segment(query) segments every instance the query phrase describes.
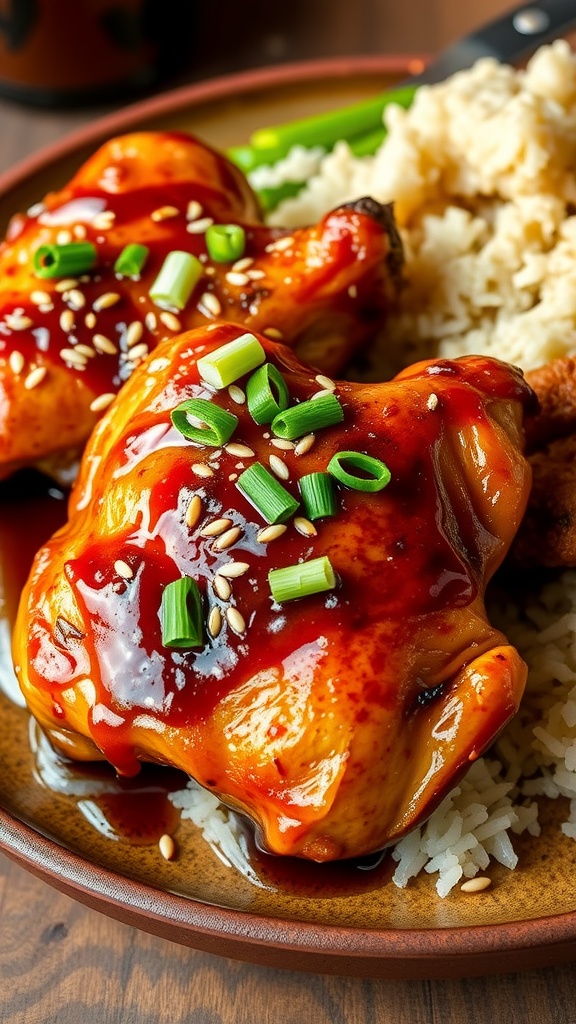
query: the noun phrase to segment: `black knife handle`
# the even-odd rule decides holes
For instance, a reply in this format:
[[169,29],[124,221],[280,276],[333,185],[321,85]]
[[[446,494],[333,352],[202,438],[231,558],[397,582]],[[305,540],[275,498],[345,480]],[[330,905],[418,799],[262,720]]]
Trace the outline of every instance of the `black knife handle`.
[[429,84],[441,81],[455,72],[469,67],[479,58],[489,56],[505,63],[514,64],[528,56],[540,45],[576,27],[576,0],[537,0],[537,2],[524,4],[515,8],[501,17],[489,23],[445,51],[425,69],[422,74],[410,80],[417,84]]

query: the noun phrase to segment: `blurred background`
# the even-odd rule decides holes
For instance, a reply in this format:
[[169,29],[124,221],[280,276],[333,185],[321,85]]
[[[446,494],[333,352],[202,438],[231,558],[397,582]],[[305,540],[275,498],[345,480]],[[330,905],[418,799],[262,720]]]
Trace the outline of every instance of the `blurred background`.
[[473,28],[518,5],[505,0],[365,0],[292,0],[288,3],[272,3],[268,0],[214,0],[202,4],[187,0],[0,0],[0,124],[2,131],[0,171],[76,127],[134,99],[176,86],[250,68],[341,55],[390,53],[432,55]]

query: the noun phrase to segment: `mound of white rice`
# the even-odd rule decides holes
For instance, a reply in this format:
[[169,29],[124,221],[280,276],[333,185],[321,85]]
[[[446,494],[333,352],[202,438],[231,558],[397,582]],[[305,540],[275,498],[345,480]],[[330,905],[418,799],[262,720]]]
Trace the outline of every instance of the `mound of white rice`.
[[[566,42],[560,41],[541,49],[521,73],[487,59],[438,86],[421,88],[410,111],[393,108],[387,113],[388,137],[375,157],[356,160],[344,142],[320,162],[317,152],[305,158],[298,151],[257,184],[275,185],[284,177],[313,176],[299,198],[286,201],[270,218],[274,223],[292,226],[316,220],[332,207],[361,195],[371,195],[385,203],[393,200],[407,255],[406,285],[399,310],[388,325],[374,363],[380,376],[420,356],[488,353],[528,369],[576,349],[576,162],[576,58]],[[539,835],[537,797],[568,797],[571,807],[562,832],[576,839],[576,573],[565,573],[557,582],[505,609],[495,607],[493,617],[529,664],[529,683],[520,712],[500,738],[491,757],[479,760],[428,821],[394,847],[394,882],[402,888],[421,871],[437,875],[437,894],[445,897],[455,885],[489,869],[491,857],[511,869],[518,863],[509,833]],[[193,784],[176,798],[184,816],[193,819],[220,855],[241,870],[250,872],[241,832],[232,816]]]
[[398,314],[387,327],[380,355],[385,367],[392,351],[392,365],[435,353],[450,357],[471,352],[486,352],[529,369],[576,348],[576,218],[571,207],[576,201],[576,57],[564,40],[539,50],[523,73],[488,58],[437,86],[421,88],[410,110],[390,107],[387,114],[388,137],[374,158],[354,159],[346,143],[339,144],[297,199],[285,201],[271,216],[274,223],[292,226],[315,220],[334,205],[368,194],[385,203],[393,200],[407,255],[407,285]]

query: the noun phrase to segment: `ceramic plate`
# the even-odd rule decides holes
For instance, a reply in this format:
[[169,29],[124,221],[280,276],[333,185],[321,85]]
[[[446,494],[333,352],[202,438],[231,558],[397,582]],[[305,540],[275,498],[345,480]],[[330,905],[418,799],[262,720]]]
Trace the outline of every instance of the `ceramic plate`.
[[[392,869],[387,859],[375,866],[308,866],[251,853],[251,867],[243,872],[226,865],[189,822],[178,822],[171,816],[165,790],[181,785],[182,779],[145,773],[136,790],[121,791],[105,773],[60,773],[48,764],[42,769],[49,786],[40,781],[37,758],[31,752],[28,715],[10,699],[10,671],[4,668],[0,700],[0,847],[31,871],[81,901],[130,924],[193,947],[269,965],[321,972],[403,978],[469,975],[553,964],[576,955],[576,898],[572,881],[576,873],[576,843],[562,836],[550,808],[541,839],[518,841],[521,868],[512,873],[497,867],[489,869],[494,885],[482,894],[466,897],[457,890],[444,901],[437,897],[432,879],[426,876],[400,891],[389,881]],[[2,231],[11,215],[42,197],[49,188],[62,184],[99,142],[118,132],[140,128],[185,128],[221,147],[246,141],[251,129],[351,103],[385,87],[407,71],[408,60],[373,58],[335,61],[273,69],[205,83],[145,102],[98,122],[32,158],[0,179],[0,224]],[[38,493],[35,481],[21,481],[20,494],[5,486],[0,501],[0,554],[4,609],[0,638],[7,647],[7,622],[33,550],[62,518],[63,504],[56,494]],[[165,862],[158,851],[156,831],[173,830],[180,851],[175,861]]]

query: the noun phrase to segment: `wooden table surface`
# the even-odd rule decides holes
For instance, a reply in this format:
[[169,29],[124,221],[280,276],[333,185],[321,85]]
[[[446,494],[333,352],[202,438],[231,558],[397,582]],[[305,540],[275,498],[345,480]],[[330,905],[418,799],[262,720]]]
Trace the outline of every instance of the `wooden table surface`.
[[[443,1024],[506,1022],[510,1024],[572,1024],[576,1022],[575,969],[572,965],[481,979],[421,982],[374,981],[302,975],[247,965],[186,949],[122,925],[77,904],[0,856],[0,1021],[4,1024],[275,1024]],[[198,38],[211,41],[195,49],[193,66],[182,80],[188,81],[255,66],[344,53],[431,52],[441,48],[474,25],[515,6],[504,0],[478,0],[473,4],[458,0],[337,0],[291,0],[290,5],[250,0],[248,6],[221,2],[212,2],[210,11],[199,13]],[[99,110],[42,111],[0,100],[0,170],[98,115]]]

